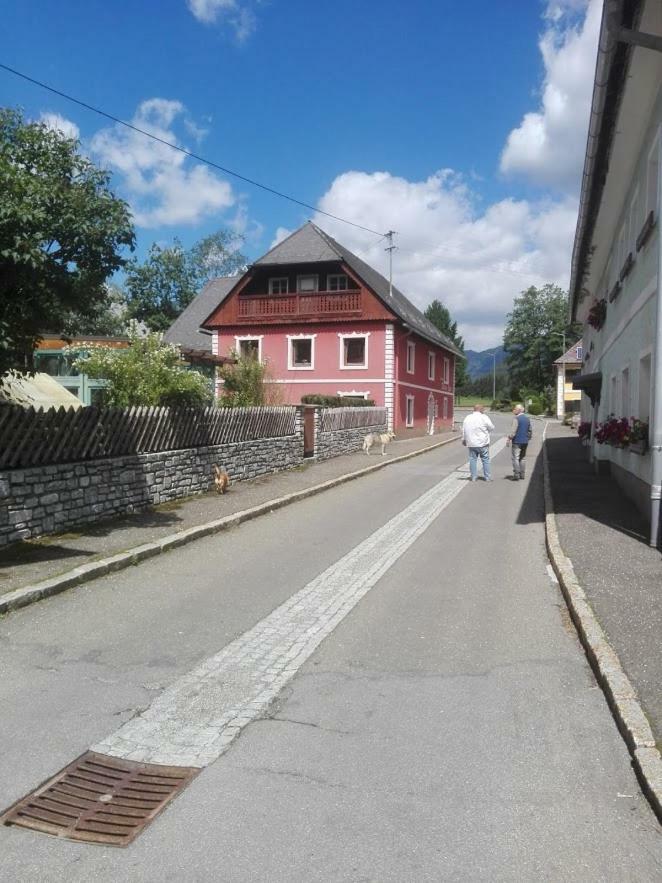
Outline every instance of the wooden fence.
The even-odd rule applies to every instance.
[[[348,408],[336,408],[322,409],[320,415],[320,428],[322,432],[361,428],[385,424],[387,423],[387,408],[375,407],[350,407]]]
[[[0,408],[0,469],[7,469],[206,446],[257,439],[286,436],[295,434],[295,407],[278,407],[181,409],[161,407],[136,407],[125,409],[104,409],[94,408],[37,410],[8,405]]]

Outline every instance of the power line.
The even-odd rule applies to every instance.
[[[274,195],[317,213],[383,238],[385,234],[318,208],[222,166],[215,162],[192,152],[176,144],[161,138],[107,112],[59,90],[11,67],[0,62],[0,68],[20,78],[116,123],[147,137],[155,141],[235,178]]]

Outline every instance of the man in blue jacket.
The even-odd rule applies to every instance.
[[[520,403],[513,408],[513,419],[508,437],[512,450],[512,456],[513,476],[516,481],[525,478],[525,459],[528,443],[532,436],[532,429],[530,419],[524,412],[524,408]]]

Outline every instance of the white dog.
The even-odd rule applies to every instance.
[[[380,443],[382,456],[385,456],[385,447],[396,435],[391,431],[384,433],[369,433],[364,438],[363,445],[363,449],[368,456],[372,446]]]

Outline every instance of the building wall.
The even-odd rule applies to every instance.
[[[605,298],[607,303],[606,321],[599,331],[586,324],[584,331],[584,373],[600,372],[602,376],[601,402],[594,411],[584,399],[582,416],[600,423],[610,415],[650,420],[655,358],[653,349],[656,320],[660,238],[659,197],[662,175],[662,151],[660,129],[662,122],[662,91],[660,91],[633,167],[633,176],[621,205],[614,230],[607,230],[597,222],[595,237],[610,237],[610,246],[601,266],[592,268],[592,277],[599,280],[594,287],[595,299]],[[628,473],[640,482],[649,485],[651,480],[650,454],[640,456],[623,449],[598,444],[592,440],[592,455],[598,461],[609,460],[614,467],[613,474]],[[651,170],[651,156],[659,158],[658,186],[654,207],[657,225],[645,245],[637,252],[636,241],[651,205],[648,193]],[[613,291],[628,253],[632,253],[634,264],[621,283],[620,292]],[[584,311],[591,305],[588,301],[583,306]]]
[[[434,431],[451,428],[453,420],[454,383],[454,358],[451,353],[413,334],[396,332],[395,347],[395,413],[394,418],[395,430],[401,434],[415,434],[428,430],[429,398],[432,395],[437,415],[434,420]],[[407,350],[412,343],[414,348],[413,365],[413,374],[408,369]],[[431,352],[434,356],[434,369],[431,380],[428,371],[428,356]],[[413,406],[413,425],[407,425],[411,410],[408,411],[408,401],[410,410]],[[444,378],[444,359],[447,360],[447,382]]]

